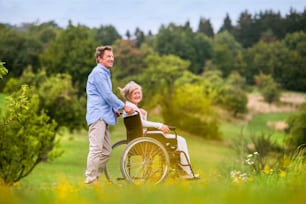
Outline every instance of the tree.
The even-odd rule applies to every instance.
[[[86,27],[81,25],[75,26],[70,23],[67,28],[59,33],[55,41],[51,42],[48,47],[40,56],[40,58],[42,65],[46,70],[48,75],[60,73],[64,73],[69,74],[72,78],[73,85],[77,87],[78,95],[84,95],[84,90],[86,86],[87,77],[95,63],[95,48],[97,44],[92,37],[90,30]]]
[[[52,155],[49,151],[51,146],[55,145],[55,122],[50,120],[48,116],[43,111],[39,112],[38,105],[39,107],[39,99],[37,95],[31,95],[27,86],[23,86],[21,89],[9,97],[7,101],[8,103],[4,114],[4,118],[1,118],[0,127],[1,127],[0,138],[0,178],[4,183],[9,185],[20,180],[30,174],[33,169],[45,158],[46,154]]]
[[[176,84],[175,89],[173,96],[169,101],[170,107],[166,111],[163,115],[165,120],[168,124],[172,124],[185,131],[199,136],[208,139],[219,140],[221,135],[219,127],[218,116],[213,107],[211,98],[206,96],[204,88],[200,83],[186,83],[182,84]]]
[[[214,36],[214,32],[210,21],[209,19],[203,18],[201,16],[199,23],[197,32],[200,33],[202,33],[208,36],[208,37],[212,37]]]
[[[198,74],[202,72],[206,61],[212,56],[212,44],[211,39],[206,36],[205,34],[201,33],[193,33],[190,29],[186,29],[186,27],[178,26],[174,24],[170,24],[167,28],[166,26],[161,27],[159,33],[155,36],[154,41],[152,44],[155,51],[162,55],[174,55],[179,57],[184,60],[187,60],[192,63],[188,69],[194,73]]]
[[[224,77],[227,77],[231,72],[236,71],[240,73],[243,72],[243,68],[240,62],[239,61],[239,56],[240,56],[242,52],[242,48],[241,46],[234,38],[229,32],[225,31],[216,35],[213,41],[213,53],[212,62],[220,69],[223,74]]]
[[[255,76],[255,80],[258,87],[264,99],[264,101],[268,102],[270,104],[274,102],[278,102],[280,99],[280,94],[281,96],[280,90],[278,85],[274,80],[271,75],[266,75],[262,73],[259,73],[261,74]]]
[[[287,54],[282,64],[283,69],[278,72],[278,78],[276,79],[281,79],[280,82],[283,86],[285,88],[292,90],[301,91],[306,92],[306,57],[305,59],[306,53],[305,49],[306,45],[306,33],[302,32],[295,32],[297,33],[288,34],[281,43],[286,48]]]
[[[141,50],[136,47],[135,43],[131,40],[118,40],[114,43],[113,48],[115,58],[115,62],[114,69],[117,70],[112,73],[112,74],[114,81],[114,88],[117,81],[121,82],[123,79],[128,78],[131,76],[134,76],[140,73],[143,69],[145,65],[144,60],[144,56]]]
[[[154,55],[148,55],[145,61],[147,66],[139,78],[139,83],[142,84],[145,96],[143,103],[147,106],[159,104],[158,105],[161,109],[161,113],[166,124],[171,124],[176,125],[188,132],[196,134],[200,134],[204,137],[218,139],[219,135],[218,123],[213,110],[210,105],[211,99],[206,97],[203,86],[199,85],[200,81],[199,77],[198,77],[187,70],[189,62],[181,59],[179,57],[172,55],[159,56],[158,53]]]
[[[77,97],[77,93],[76,88],[73,87],[72,83],[71,76],[67,74],[55,74],[47,77],[46,71],[42,70],[36,74],[29,68],[24,71],[22,76],[18,79],[12,78],[8,81],[4,91],[9,94],[14,93],[22,84],[26,84],[30,86],[32,93],[35,93],[39,98],[40,103],[39,103],[38,108],[40,111],[45,110],[47,115],[53,120],[57,122],[56,129],[57,130],[61,127],[65,127],[72,131],[81,129],[85,127],[85,97]]]
[[[49,118],[44,112],[39,110],[39,99],[37,95],[31,93],[28,86],[24,85],[16,92],[11,95],[7,98],[6,105],[4,110],[0,109],[0,129],[1,127],[0,136],[0,185],[2,182],[8,185],[12,184],[29,175],[34,168],[43,160],[46,158],[46,154],[50,158],[54,158],[60,155],[63,152],[55,152],[57,151],[50,152],[50,148],[57,144],[55,140],[55,131],[56,123]],[[1,61],[0,66],[0,79],[8,72]]]
[[[226,31],[232,34],[233,34],[234,25],[233,27],[232,22],[228,13],[227,13],[225,18],[223,22],[223,24],[220,28],[218,32],[219,33]]]
[[[247,64],[247,68],[245,71],[245,76],[249,84],[254,84],[254,76],[262,72],[262,73],[267,75],[271,75],[274,80],[279,83],[282,83],[283,81],[282,77],[283,73],[289,71],[286,67],[288,63],[288,52],[281,42],[277,41],[272,41],[274,42],[267,43],[263,41],[260,41],[247,50],[244,55],[244,60]]]
[[[134,34],[135,36],[135,42],[136,40],[135,44],[137,48],[140,48],[141,44],[145,41],[145,35],[143,31],[142,31],[138,28],[137,27]]]
[[[256,32],[256,30],[253,24],[253,22],[252,15],[246,10],[240,14],[237,24],[237,25],[234,30],[234,35],[237,41],[245,48],[252,46],[257,41],[259,37],[258,32]]]
[[[223,101],[221,103],[225,109],[232,113],[233,116],[237,118],[238,114],[242,114],[247,112],[247,105],[248,99],[246,91],[243,89],[245,86],[245,79],[241,77],[239,73],[237,72],[232,72],[228,77],[225,84],[225,87],[222,94],[224,96],[222,97]]]
[[[93,29],[94,35],[95,40],[101,45],[112,45],[117,39],[121,39],[121,35],[118,32],[115,27],[111,25],[106,25],[108,26],[100,26],[99,28],[95,29]]]
[[[168,55],[162,56],[156,54],[154,55],[150,55],[144,60],[147,66],[141,76],[141,80],[144,87],[145,92],[148,97],[153,96],[158,93],[158,95],[164,97],[159,103],[164,107],[165,115],[169,107],[170,108],[168,104],[169,100],[172,100],[172,96],[174,92],[174,83],[183,73],[187,71],[187,68],[191,62],[183,60],[176,56],[172,55]]]
[[[18,77],[22,74],[23,68],[29,65],[33,65],[31,66],[36,70],[40,66],[38,54],[42,52],[43,48],[42,43],[38,39],[26,32],[16,31],[10,28],[6,27],[0,27],[0,55],[1,61],[6,61],[6,67],[9,71],[9,77]]]

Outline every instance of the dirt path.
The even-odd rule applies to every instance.
[[[283,93],[281,98],[281,102],[279,105],[273,104],[269,104],[265,102],[264,103],[263,97],[259,94],[249,94],[248,97],[248,102],[247,106],[250,113],[251,114],[265,113],[280,112],[292,112],[297,110],[297,107],[306,102],[306,94],[293,93],[287,92],[289,93]]]

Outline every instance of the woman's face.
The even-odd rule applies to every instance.
[[[138,88],[136,89],[131,93],[130,98],[130,102],[134,103],[136,106],[142,99],[142,91]]]

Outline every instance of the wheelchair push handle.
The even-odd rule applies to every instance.
[[[171,131],[175,131],[176,130],[176,126],[168,126],[168,127]]]

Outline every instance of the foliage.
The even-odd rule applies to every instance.
[[[77,130],[82,129],[85,125],[85,97],[77,97],[77,93],[76,89],[72,85],[71,75],[65,74],[59,74],[48,76],[44,70],[39,71],[36,75],[33,73],[30,67],[25,70],[21,77],[19,79],[11,78],[7,83],[5,90],[8,93],[12,93],[18,89],[22,84],[28,84],[33,92],[39,96],[40,103],[39,106],[39,110],[45,110],[47,115],[53,120],[57,122],[57,129],[60,127],[66,127],[70,130]]]
[[[202,83],[204,87],[206,96],[211,98],[214,105],[218,105],[222,107],[236,117],[238,114],[242,114],[247,112],[247,107],[246,107],[248,100],[246,91],[244,91],[245,87],[245,80],[239,73],[234,71],[228,76],[225,81],[222,77],[222,72],[215,68],[211,69],[207,66],[208,69],[204,72],[202,77],[203,79]],[[213,64],[208,66],[214,66]]]
[[[6,63],[6,68],[8,69],[11,76],[18,77],[22,74],[22,68],[31,65],[36,69],[39,67],[39,59],[38,55],[43,49],[41,42],[36,38],[28,33],[16,32],[6,27],[0,27],[0,60]]]
[[[255,80],[258,87],[260,91],[263,96],[264,100],[270,104],[274,102],[278,102],[280,99],[280,94],[281,96],[280,90],[278,85],[273,79],[271,75],[267,75],[260,73],[260,74],[255,76]]]
[[[301,145],[305,145],[306,143],[306,104],[303,104],[303,105],[297,113],[289,117],[287,121],[289,126],[288,130],[288,134],[286,140],[286,145],[287,143],[289,149],[294,149]]]
[[[200,74],[203,70],[204,65],[206,60],[212,56],[212,48],[211,41],[205,34],[201,33],[193,33],[190,29],[186,29],[182,26],[177,26],[174,24],[170,24],[166,27],[162,27],[159,32],[154,38],[154,44],[153,42],[154,50],[161,55],[174,55],[184,60],[188,60],[191,64],[190,65],[189,70],[196,74]]]
[[[226,31],[215,36],[214,40],[213,41],[213,48],[214,52],[213,53],[212,61],[218,68],[222,72],[224,77],[227,77],[230,73],[234,71],[239,71],[237,72],[242,73],[244,71],[242,67],[243,66],[238,63],[239,62],[238,57],[241,55],[242,49],[241,45],[239,44],[231,34]]]
[[[128,77],[137,75],[141,73],[145,66],[144,59],[144,53],[139,50],[136,46],[134,42],[129,40],[118,40],[114,43],[113,48],[113,50],[115,58],[115,61],[114,72],[112,72],[113,78],[119,82],[123,80]]]
[[[165,108],[165,113],[169,107],[168,102],[172,100],[172,95],[174,92],[174,82],[181,77],[182,74],[187,71],[188,65],[191,64],[187,61],[183,60],[178,57],[173,55],[169,55],[161,56],[157,54],[149,55],[145,58],[146,67],[145,69],[139,78],[140,84],[142,84],[144,92],[146,96],[144,100],[151,100],[152,97],[157,96],[162,96],[162,97],[159,103]]]
[[[211,99],[205,96],[203,86],[195,84],[186,84],[188,83],[176,87],[171,101],[169,101],[169,107],[163,115],[165,120],[168,124],[172,124],[187,132],[198,135],[204,138],[216,140],[220,139],[219,124],[217,118],[217,114],[214,109],[211,103]]]
[[[1,128],[0,137],[0,177],[3,182],[7,184],[12,184],[27,176],[45,157],[48,153],[52,145],[54,145],[55,139],[55,129],[56,125],[44,112],[39,110],[39,99],[37,95],[30,93],[28,86],[23,86],[21,89],[10,96],[7,101],[8,105],[5,110],[5,114],[0,123]]]
[[[248,136],[241,132],[240,136],[232,140],[231,147],[234,149],[238,156],[238,162],[237,167],[242,171],[247,172],[254,175],[254,174],[259,175],[279,173],[288,170],[290,160],[294,160],[288,155],[286,156],[285,148],[284,145],[280,145],[272,139],[272,135],[267,134],[262,132],[257,136],[255,132]]]
[[[117,39],[121,39],[121,37],[120,35],[114,26],[110,25],[106,25],[106,26],[101,25],[99,28],[94,28],[93,30],[95,41],[96,41],[101,45],[112,45]]]
[[[283,63],[284,69],[279,72],[281,76],[282,81],[281,82],[284,88],[292,90],[300,91],[304,91],[305,93],[306,87],[306,83],[304,79],[306,78],[306,58],[304,57],[306,54],[305,48],[306,46],[306,33],[304,32],[295,32],[297,33],[287,34],[282,43],[288,50],[288,54],[284,62],[286,62],[287,63]]]
[[[91,35],[90,29],[85,26],[80,26],[82,25],[75,26],[70,23],[66,29],[58,33],[57,37],[54,41],[50,42],[49,46],[41,53],[40,58],[42,65],[46,70],[49,75],[60,73],[64,73],[69,74],[72,78],[73,85],[77,87],[78,95],[83,95],[85,94],[84,90],[86,86],[87,77],[92,68],[95,64],[95,53],[96,41],[94,41]]]
[[[211,23],[209,19],[206,19],[201,17],[199,23],[197,32],[202,33],[210,37],[214,37],[214,33]]]
[[[3,79],[3,75],[4,77],[8,72],[6,68],[4,67],[4,63],[0,61],[0,79]]]
[[[242,78],[238,72],[232,72],[228,77],[226,81],[224,89],[221,95],[220,104],[227,110],[232,113],[233,116],[237,118],[238,114],[242,114],[247,112],[247,104],[248,102],[247,93],[244,89],[245,85],[245,81],[244,78]]]

